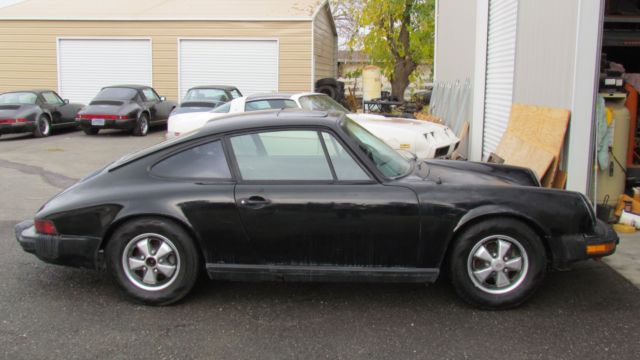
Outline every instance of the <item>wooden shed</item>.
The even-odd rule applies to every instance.
[[[327,0],[243,0],[235,1],[211,0],[70,0],[53,2],[48,0],[13,1],[0,9],[0,92],[29,88],[55,88],[63,97],[76,102],[88,102],[103,86],[121,83],[133,83],[154,86],[160,94],[177,100],[192,86],[212,84],[236,85],[244,94],[278,91],[311,91],[316,79],[336,76],[337,33]]]

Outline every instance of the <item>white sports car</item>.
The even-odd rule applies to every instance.
[[[228,114],[270,109],[295,108],[300,108],[308,110],[339,111],[346,113],[355,121],[396,150],[402,150],[413,154],[419,158],[438,158],[450,156],[460,141],[449,127],[442,125],[424,121],[401,118],[391,118],[373,114],[350,113],[348,110],[325,94],[313,93],[298,93],[296,94],[270,94],[254,95],[237,98],[208,112],[202,112],[171,115],[168,122],[167,138],[171,138],[202,127],[208,121]]]

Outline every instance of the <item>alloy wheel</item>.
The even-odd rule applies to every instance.
[[[180,271],[180,255],[172,241],[166,237],[155,233],[147,233],[136,236],[128,242],[122,254],[122,265],[127,279],[135,286],[141,289],[149,291],[157,291],[162,290],[170,286],[175,280]]]
[[[519,286],[525,278],[529,268],[529,260],[526,252],[522,244],[512,237],[501,235],[494,235],[485,238],[478,242],[470,251],[467,262],[467,271],[469,277],[477,288],[487,293],[494,294],[504,294],[513,290]]]

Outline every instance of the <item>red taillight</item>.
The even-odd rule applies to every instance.
[[[51,220],[43,219],[37,219],[33,222],[35,223],[36,232],[37,232],[41,234],[52,235],[56,235],[57,231],[54,224]]]
[[[131,118],[127,115],[117,115],[97,114],[79,114],[76,119],[96,119],[117,120],[127,120]]]
[[[17,123],[23,123],[27,122],[27,119],[25,118],[17,118],[13,119],[0,119],[0,124]]]

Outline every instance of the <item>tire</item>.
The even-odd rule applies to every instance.
[[[535,292],[545,275],[547,263],[545,248],[536,233],[525,224],[517,220],[506,218],[495,218],[478,223],[467,229],[455,239],[449,260],[450,267],[449,274],[455,290],[462,299],[475,306],[486,309],[506,309],[516,307],[524,302]]]
[[[51,131],[51,123],[47,115],[41,114],[36,121],[34,133],[34,137],[39,138],[46,137],[50,135]]]
[[[138,118],[136,122],[136,124],[133,130],[133,135],[136,136],[145,136],[148,134],[149,126],[149,121],[148,116],[146,113],[142,113]]]
[[[335,87],[327,85],[326,85],[316,88],[316,92],[328,95],[330,97],[335,100],[337,97],[337,90]]]
[[[83,132],[84,131],[86,135],[97,135],[100,129],[99,128],[91,127],[85,127],[87,128],[83,128]]]
[[[115,282],[133,300],[150,305],[166,305],[174,303],[185,297],[192,289],[198,277],[200,266],[200,256],[193,240],[182,227],[170,220],[158,218],[140,218],[126,223],[119,227],[110,238],[105,250],[107,270]]]

